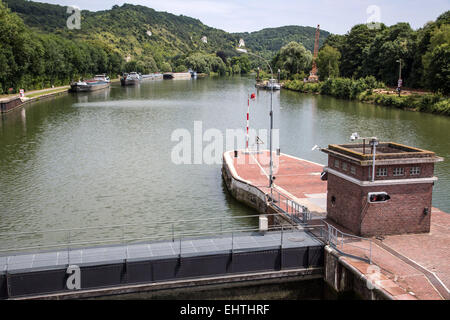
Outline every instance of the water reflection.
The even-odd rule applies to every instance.
[[[22,109],[2,116],[0,123],[0,230],[23,231],[130,223],[143,224],[164,220],[181,220],[197,218],[228,217],[255,213],[231,198],[225,190],[221,177],[221,165],[198,165],[178,166],[171,162],[171,151],[175,145],[171,140],[171,134],[175,129],[186,128],[193,136],[194,121],[202,121],[203,129],[214,128],[224,133],[228,129],[246,129],[247,94],[257,92],[257,101],[251,104],[251,127],[255,129],[269,129],[270,92],[255,89],[253,79],[235,77],[231,78],[200,79],[193,81],[144,81],[140,86],[124,88],[114,83],[110,89],[86,94],[71,94],[29,105]],[[352,131],[367,135],[376,135],[383,140],[391,140],[431,150],[446,158],[450,158],[450,118],[398,110],[324,97],[281,90],[273,95],[275,127],[280,129],[280,140],[282,152],[321,163],[326,163],[326,155],[311,151],[312,146],[347,142]],[[440,179],[435,188],[434,205],[450,212],[450,202],[447,195],[450,185],[450,167],[448,161],[436,165],[436,173]]]

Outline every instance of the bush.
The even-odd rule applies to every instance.
[[[441,114],[445,115],[450,116],[450,99],[445,99],[443,100],[438,102],[432,106],[432,110],[430,110],[434,113]]]
[[[335,78],[333,82],[332,91],[332,95],[339,98],[349,99],[351,95],[352,82],[354,82],[350,79],[346,78]]]
[[[180,65],[175,68],[175,72],[184,72],[188,70],[188,68],[184,65]]]
[[[439,95],[435,94],[427,94],[422,96],[419,102],[418,107],[420,111],[426,111],[431,109],[433,105],[438,103],[441,99],[441,98]]]

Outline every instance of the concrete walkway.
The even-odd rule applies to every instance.
[[[368,257],[370,242],[372,242],[372,265],[343,255],[341,259],[351,266],[363,276],[369,279],[394,299],[409,300],[432,300],[449,299],[450,275],[450,215],[434,208],[432,211],[431,232],[427,234],[417,234],[390,236],[378,239],[359,240],[351,237],[345,238],[343,247],[338,247],[341,252],[359,257]],[[324,166],[284,154],[277,156],[274,152],[274,174],[276,178],[274,188],[287,197],[309,208],[310,211],[326,216],[326,202],[327,182],[319,179]],[[238,157],[234,159],[234,153],[230,152],[229,156],[233,158],[233,173],[249,184],[257,187],[267,194],[271,193],[268,187],[269,165],[270,152],[264,151],[259,154],[247,154],[239,152]],[[326,221],[344,233],[352,234],[343,228],[326,219]],[[312,221],[316,224],[321,221]]]
[[[290,199],[306,207],[313,213],[325,216],[326,212],[326,199],[327,183],[321,180],[320,176],[323,171],[323,166],[309,161],[293,157],[285,154],[277,155],[273,152],[274,164],[274,175],[275,177],[274,188]],[[257,187],[266,194],[270,193],[269,185],[270,159],[270,151],[263,151],[259,154],[254,153],[246,154],[240,150],[237,158],[234,158],[233,151],[229,151],[229,155],[233,160],[233,165],[236,175],[249,184]]]
[[[352,266],[395,299],[408,300],[441,300],[450,298],[448,288],[450,277],[450,238],[449,234],[450,224],[450,215],[437,209],[432,209],[431,232],[426,234],[416,234],[389,236],[380,239],[372,238],[372,259],[373,265],[344,256],[342,259]],[[345,253],[358,256],[365,256],[369,248],[369,242],[346,239],[343,248],[338,248]]]

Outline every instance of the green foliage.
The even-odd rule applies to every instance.
[[[360,24],[353,27],[347,35],[345,35],[345,41],[342,46],[341,51],[342,58],[340,68],[341,76],[352,78],[353,77],[361,77],[363,74],[362,66],[363,66],[366,53],[366,49],[374,40],[379,30],[375,30],[369,29],[367,25]],[[385,27],[383,25],[381,29],[382,31]]]
[[[69,40],[58,35],[38,33],[27,28],[17,14],[13,13],[0,1],[0,58],[0,92],[6,92],[8,88],[13,88],[17,92],[20,88],[28,89],[48,87],[52,85],[64,85],[73,80],[99,73],[117,74],[122,70],[123,60],[118,52],[107,47],[102,43],[92,40],[87,41],[75,40]]]
[[[308,50],[313,51],[314,49],[316,28],[311,27],[293,26],[283,26],[285,27],[273,28],[269,28],[250,33],[240,33],[234,34],[239,38],[243,38],[248,48],[255,52],[257,52],[266,59],[271,60],[281,48],[292,42],[301,43]],[[330,34],[330,33],[321,29],[319,46],[324,45],[323,44]]]
[[[175,69],[174,71],[177,72],[187,72],[188,70],[188,68],[184,65],[178,65]]]
[[[435,22],[431,22],[415,32],[408,23],[401,23],[388,27],[382,24],[379,29],[371,29],[364,25],[358,25],[354,27],[345,36],[331,35],[325,42],[325,46],[330,46],[338,50],[342,55],[339,67],[341,76],[351,78],[359,78],[373,75],[379,80],[391,86],[396,86],[399,75],[399,65],[398,60],[402,60],[402,77],[404,86],[415,88],[425,88],[448,95],[449,91],[449,73],[450,55],[447,48],[450,43],[450,11],[446,11]],[[319,68],[319,74],[324,74],[323,63]]]
[[[433,32],[430,35],[429,45],[427,51],[422,58],[424,73],[424,80],[427,86],[435,91],[440,91],[443,93],[448,95],[450,92],[450,24],[442,24],[439,28],[435,28]]]
[[[172,72],[172,65],[171,67],[170,63],[166,62],[163,62],[161,66],[161,70],[159,71],[164,72]]]
[[[306,50],[303,45],[295,42],[291,42],[283,47],[278,54],[274,58],[272,63],[275,68],[282,70],[282,79],[291,79],[295,75],[306,71],[311,68],[312,59],[312,55],[310,51]]]
[[[73,78],[85,77],[94,73],[118,73],[131,70],[146,73],[160,71],[183,70],[183,66],[190,67],[199,72],[208,73],[212,72],[222,75],[229,73],[248,73],[257,67],[265,68],[257,58],[237,55],[235,48],[240,38],[244,38],[248,48],[270,59],[284,45],[292,41],[300,42],[312,50],[314,44],[315,28],[292,26],[268,29],[248,34],[232,34],[206,26],[196,19],[157,11],[143,6],[127,4],[121,6],[115,5],[109,10],[94,12],[82,11],[81,30],[68,30],[66,23],[68,15],[64,6],[21,0],[0,0],[7,4],[16,15],[12,15],[17,22],[8,25],[14,25],[17,30],[13,33],[3,30],[2,35],[10,37],[8,41],[2,41],[0,52],[0,74],[1,84],[4,88],[25,83],[28,88],[47,85],[51,83],[66,83]],[[321,30],[321,44],[330,33]],[[47,66],[44,59],[55,59],[55,64]],[[208,38],[207,45],[200,40],[204,35]],[[11,47],[2,43],[16,42]],[[48,42],[40,39],[50,37]],[[23,73],[23,68],[32,68]],[[15,79],[16,75],[20,75],[21,79]],[[124,63],[130,59],[132,63]]]
[[[177,64],[181,63],[191,69],[196,71],[200,73],[210,74],[212,72],[222,75],[226,74],[227,67],[221,58],[216,55],[212,54],[206,54],[199,52],[197,52],[190,55],[185,58],[181,58],[177,59]]]
[[[336,48],[326,45],[319,51],[317,62],[319,77],[320,79],[324,80],[330,77],[339,77],[339,64],[341,56],[340,52]]]
[[[246,74],[250,72],[251,71],[251,67],[249,57],[246,55],[240,55],[242,56],[237,56],[232,58],[229,62],[233,74]]]
[[[372,93],[375,88],[383,88],[384,84],[379,82],[373,77],[367,77],[356,80],[352,80],[348,78],[331,78],[326,81],[318,83],[308,83],[298,80],[289,80],[284,83],[284,88],[305,93],[319,93],[345,99],[354,99],[364,102],[373,103],[390,107],[420,111],[445,115],[450,115],[450,99],[438,94],[415,95],[401,96],[390,94]]]

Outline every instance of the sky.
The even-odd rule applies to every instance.
[[[166,11],[177,15],[181,14],[199,19],[206,25],[224,30],[228,32],[250,32],[260,30],[264,28],[291,25],[311,26],[316,27],[319,23],[322,29],[337,34],[346,34],[355,24],[377,21],[390,25],[400,22],[409,22],[414,29],[420,28],[429,21],[435,20],[439,15],[450,9],[450,0],[327,0],[190,0],[71,0],[33,0],[37,1],[63,5],[73,5],[83,9],[94,11],[110,9],[113,5],[127,3],[144,5],[159,11]]]

